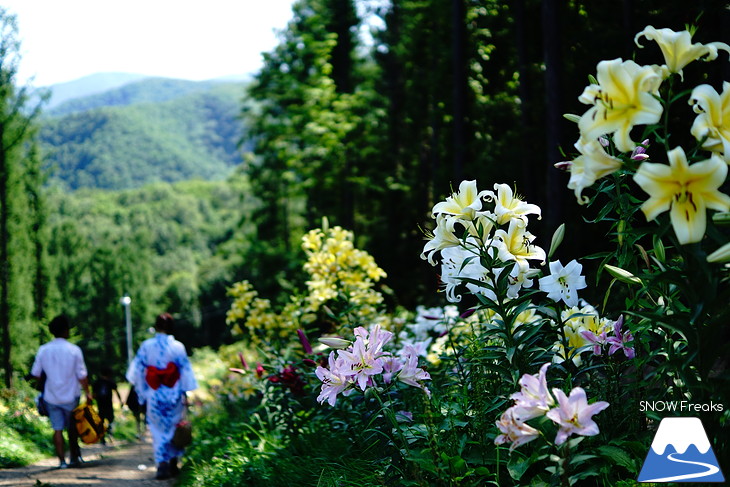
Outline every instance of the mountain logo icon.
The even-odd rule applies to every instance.
[[[695,417],[669,417],[662,419],[652,443],[638,478],[638,482],[664,483],[669,482],[724,482],[725,480],[709,440],[700,419]]]

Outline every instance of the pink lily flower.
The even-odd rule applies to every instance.
[[[515,417],[515,412],[514,408],[509,408],[501,415],[500,420],[495,423],[502,434],[495,439],[495,444],[500,445],[511,441],[510,452],[519,446],[533,440],[539,436],[539,431],[531,426],[526,424]]]
[[[430,374],[421,368],[417,367],[418,363],[418,356],[414,354],[406,356],[406,361],[402,369],[398,375],[398,380],[409,385],[420,388],[430,396],[430,391],[422,384],[419,381],[430,379]]]
[[[383,359],[383,380],[386,384],[390,384],[392,380],[394,374],[400,371],[403,367],[403,364],[397,357],[391,356]]]
[[[391,332],[382,330],[379,325],[375,325],[370,332],[361,326],[354,329],[356,339],[350,350],[339,350],[339,358],[344,360],[345,367],[349,368],[349,372],[357,383],[361,390],[365,391],[368,386],[373,384],[373,376],[383,373],[383,369],[384,357],[391,355],[387,352],[383,352],[383,346],[392,339],[393,335]]]
[[[338,394],[343,393],[349,387],[352,382],[349,376],[342,372],[344,364],[342,359],[336,358],[334,352],[330,352],[328,361],[329,369],[318,365],[315,373],[322,383],[321,391],[316,400],[321,404],[326,400],[331,406],[335,405]]]
[[[568,437],[574,434],[585,436],[593,436],[599,433],[598,425],[593,421],[592,416],[607,408],[610,403],[603,401],[599,401],[589,405],[587,401],[585,390],[579,387],[575,387],[568,396],[560,389],[554,388],[553,393],[558,401],[558,407],[554,408],[547,412],[546,416],[558,425],[559,429],[555,441],[556,445],[560,445],[564,443]]]
[[[545,363],[541,367],[537,376],[525,374],[520,378],[519,383],[522,390],[509,396],[516,401],[512,413],[515,418],[523,422],[544,415],[555,402],[548,390],[546,376],[546,372],[551,363]]]

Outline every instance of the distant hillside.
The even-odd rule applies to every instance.
[[[128,86],[68,103],[44,116],[40,137],[46,164],[52,171],[52,180],[69,189],[87,187],[107,189],[122,189],[139,187],[151,182],[171,182],[197,178],[212,180],[224,178],[241,159],[237,144],[244,133],[238,118],[245,84],[241,83],[212,83],[178,82],[174,80],[148,79]]]
[[[96,108],[114,106],[124,106],[141,103],[152,103],[168,101],[189,94],[207,91],[223,83],[219,81],[208,81],[198,82],[185,80],[165,78],[147,78],[140,81],[133,81],[97,94],[69,100],[46,111],[49,115],[58,116],[85,111]]]
[[[150,77],[145,75],[126,73],[98,73],[67,82],[55,84],[49,87],[52,95],[46,106],[46,110],[50,110],[68,100],[76,98],[80,98],[99,93]]]

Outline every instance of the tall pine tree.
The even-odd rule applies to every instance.
[[[35,134],[34,120],[40,114],[40,107],[29,109],[29,97],[26,88],[17,88],[15,83],[19,60],[19,41],[15,16],[0,7],[0,331],[2,335],[2,367],[4,371],[4,381],[7,388],[12,385],[14,368],[24,365],[37,347],[37,337],[34,332],[37,328],[33,282],[37,275],[37,251],[34,247],[34,240],[39,233],[37,225],[43,222],[41,217],[33,214],[34,208],[42,211],[40,206],[29,200],[32,194],[40,195],[40,179],[29,176],[29,170],[36,171],[38,163],[33,142]]]

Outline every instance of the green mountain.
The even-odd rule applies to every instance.
[[[87,96],[70,99],[50,109],[47,114],[54,116],[61,116],[85,111],[106,106],[125,106],[142,103],[157,103],[175,99],[186,95],[208,91],[221,85],[222,83],[214,80],[197,82],[186,80],[166,78],[147,78],[143,80],[125,84],[114,89],[107,90],[100,93],[93,93]]]
[[[71,99],[80,98],[94,94],[105,92],[124,85],[150,77],[141,74],[121,73],[98,73],[74,80],[56,84],[46,87],[51,91],[51,96],[47,103],[46,108],[49,110]]]
[[[47,167],[51,170],[51,181],[71,190],[86,187],[106,189],[122,189],[139,187],[152,182],[172,182],[197,178],[212,180],[225,178],[240,161],[240,150],[236,147],[244,131],[238,118],[245,84],[241,83],[199,82],[150,78],[98,94],[68,101],[48,112],[43,121],[40,137]]]

